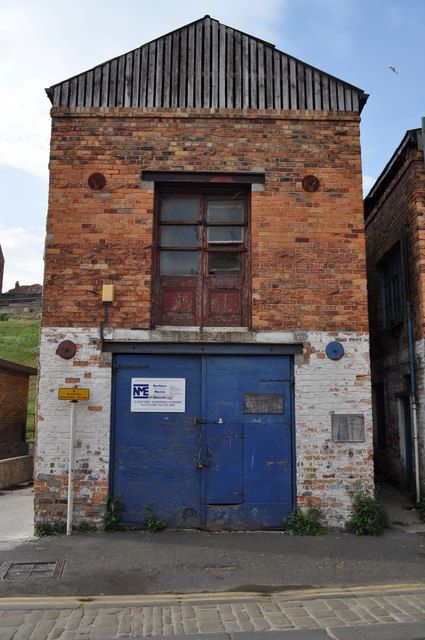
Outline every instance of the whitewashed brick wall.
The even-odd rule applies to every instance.
[[[324,332],[304,334],[297,332],[262,332],[257,334],[241,334],[240,339],[244,342],[304,342],[304,354],[295,356],[295,407],[297,474],[297,494],[301,505],[313,500],[321,505],[327,523],[334,526],[342,526],[348,515],[350,500],[347,489],[360,480],[367,491],[373,490],[372,425],[368,335],[351,333],[331,334]],[[41,337],[37,450],[35,464],[36,478],[60,490],[58,478],[67,474],[70,403],[57,400],[58,387],[75,384],[90,388],[90,401],[78,405],[76,435],[76,472],[82,477],[88,475],[94,484],[87,483],[80,491],[80,497],[86,495],[90,502],[90,491],[98,491],[98,484],[108,480],[111,412],[111,367],[110,354],[101,354],[98,329],[43,328]],[[363,414],[365,423],[365,443],[332,443],[331,417],[333,413]],[[59,342],[68,338],[78,344],[77,355],[68,361],[55,354]],[[345,353],[340,361],[332,361],[325,356],[326,345],[337,338],[344,345]],[[48,504],[38,512],[47,514],[49,508]],[[222,332],[215,338],[222,340]],[[214,340],[213,332],[208,339]]]

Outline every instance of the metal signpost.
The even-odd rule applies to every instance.
[[[58,400],[68,400],[71,406],[70,421],[69,457],[68,484],[67,517],[67,525],[66,534],[71,535],[72,531],[73,509],[73,495],[74,473],[74,452],[76,416],[76,408],[79,401],[87,401],[90,397],[90,390],[86,388],[71,387],[73,388],[58,388]]]

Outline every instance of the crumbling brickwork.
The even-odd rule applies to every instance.
[[[419,410],[418,422],[420,431],[419,440],[421,475],[423,479],[425,469],[423,404],[424,400],[424,354],[425,232],[424,224],[425,204],[425,176],[423,151],[409,143],[406,133],[405,143],[393,157],[393,163],[389,172],[380,178],[376,193],[366,199],[366,233],[372,375],[372,383],[383,385],[384,401],[385,447],[378,451],[376,458],[377,468],[387,479],[405,489],[407,480],[404,418],[402,414],[402,399],[410,395],[410,378],[406,302],[410,301],[411,305],[416,356],[415,364],[418,388]],[[379,265],[384,256],[398,242],[400,247],[403,284],[403,317],[400,326],[385,326],[384,320]],[[378,405],[374,399],[375,425],[378,425]],[[376,450],[380,443],[375,432]]]
[[[109,309],[108,332],[130,331],[135,341],[139,332],[161,341],[152,322],[152,270],[154,211],[154,185],[141,181],[142,171],[196,171],[265,173],[265,190],[251,193],[252,317],[248,333],[237,333],[235,340],[259,342],[304,342],[304,354],[295,358],[295,410],[298,500],[303,504],[312,500],[324,507],[327,522],[341,526],[350,506],[346,487],[360,479],[369,491],[373,485],[372,436],[365,263],[358,114],[334,112],[251,110],[210,110],[54,108],[53,115],[49,209],[47,229],[37,456],[36,519],[63,517],[66,510],[66,474],[68,419],[66,403],[59,405],[55,395],[58,386],[77,384],[91,388],[91,402],[80,408],[77,429],[76,519],[98,521],[108,489],[111,394],[111,360],[101,351],[100,324],[104,318],[101,297],[102,284],[115,283],[115,300]],[[365,443],[331,443],[331,413],[351,413],[364,415]],[[77,343],[77,355],[66,362],[54,354],[62,339],[70,339]],[[325,356],[326,343],[338,339],[345,345],[345,356],[337,363]],[[93,172],[103,173],[107,181],[104,190],[92,191],[86,181]],[[302,178],[311,173],[321,181],[318,192],[308,193],[301,186]],[[203,332],[204,340],[217,339]],[[182,331],[176,341],[185,339]]]

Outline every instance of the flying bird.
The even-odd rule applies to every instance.
[[[396,67],[394,66],[390,66],[387,68],[393,72],[393,73],[397,74],[399,73]]]

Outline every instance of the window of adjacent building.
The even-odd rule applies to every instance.
[[[400,245],[396,244],[384,257],[379,264],[379,268],[381,284],[381,293],[383,321],[384,328],[390,328],[402,324],[403,320],[403,290],[402,267]]]
[[[208,190],[168,192],[164,190],[157,196],[157,270],[155,290],[156,310],[156,324],[164,325],[211,326],[242,326],[247,324],[248,314],[248,216],[249,194],[241,189],[231,191],[215,192]]]

